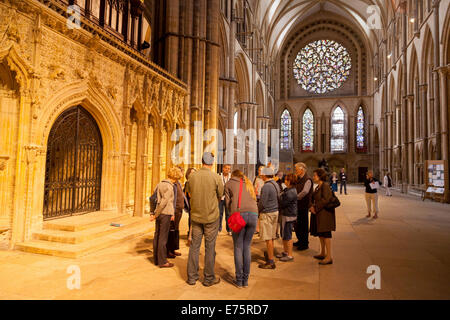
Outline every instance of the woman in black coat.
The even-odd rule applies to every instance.
[[[292,174],[288,174],[285,179],[286,188],[282,191],[281,198],[279,205],[281,224],[281,232],[283,243],[284,251],[276,257],[280,259],[280,261],[286,262],[293,261],[292,249],[293,247],[292,232],[295,223],[297,219],[297,192],[295,187],[296,177]]]
[[[314,172],[313,179],[314,183],[318,184],[313,194],[310,208],[310,212],[314,215],[311,216],[311,224],[310,229],[311,235],[319,237],[321,245],[321,253],[313,257],[322,261],[318,263],[322,265],[331,264],[333,261],[331,255],[331,231],[336,231],[335,209],[328,210],[325,207],[329,204],[333,197],[332,191],[329,184],[327,182],[327,173],[322,169],[316,169]]]

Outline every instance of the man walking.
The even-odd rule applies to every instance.
[[[276,238],[277,227],[278,223],[278,202],[280,194],[280,189],[278,185],[274,180],[274,170],[270,167],[264,167],[262,170],[262,179],[264,180],[264,184],[261,190],[261,195],[258,204],[258,208],[260,215],[260,238],[266,242],[267,249],[266,262],[267,263],[259,265],[259,268],[266,269],[275,269],[274,254],[274,246],[273,242]]]
[[[188,278],[187,283],[194,286],[199,278],[199,253],[203,235],[205,239],[204,276],[203,285],[208,287],[216,284],[220,282],[220,278],[216,277],[214,272],[215,262],[215,248],[219,225],[219,212],[218,203],[224,193],[224,186],[221,179],[218,174],[212,172],[212,168],[214,161],[214,155],[208,152],[204,152],[202,159],[202,168],[190,175],[186,189],[190,196],[191,212],[192,241],[190,246],[187,269]]]
[[[342,194],[342,188],[344,188],[345,195],[347,195],[346,183],[347,181],[347,176],[345,172],[345,168],[342,168],[339,175],[340,185],[340,194]]]
[[[297,221],[295,230],[298,241],[293,245],[296,245],[298,250],[307,250],[309,247],[308,232],[309,234],[309,206],[311,199],[313,191],[313,182],[309,177],[307,173],[307,168],[306,164],[300,162],[295,165],[295,172],[297,180],[296,185],[298,204],[297,202],[298,212]]]
[[[225,222],[226,228],[228,235],[232,235],[231,229],[229,227],[227,222],[229,217],[229,213],[228,209],[225,204],[225,194],[221,199],[219,203],[220,218],[219,229],[219,234],[222,230],[222,226],[224,213],[225,210]],[[226,163],[223,167],[222,172],[220,175],[222,182],[224,186],[230,180],[231,176],[231,166],[227,164]]]

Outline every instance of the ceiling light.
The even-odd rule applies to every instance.
[[[415,21],[415,18],[411,18],[410,21],[412,23],[416,22]]]
[[[391,58],[392,54],[388,54],[387,57],[389,60]]]

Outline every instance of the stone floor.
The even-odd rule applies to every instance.
[[[362,186],[350,186],[348,196],[340,196],[342,205],[337,211],[337,231],[333,235],[332,243],[334,264],[320,267],[312,257],[319,248],[318,238],[311,238],[310,251],[295,252],[295,262],[277,264],[276,270],[263,270],[256,267],[263,256],[264,243],[256,238],[252,246],[253,259],[249,288],[239,290],[227,281],[234,273],[232,238],[222,232],[217,243],[216,273],[223,279],[220,284],[206,289],[199,282],[193,288],[185,283],[188,248],[183,237],[181,252],[182,256],[174,259],[175,267],[171,269],[159,269],[150,262],[153,234],[118,245],[78,259],[59,258],[15,251],[0,251],[0,299],[250,299],[450,299],[450,205],[424,201],[395,193],[391,199],[380,195],[380,218],[376,221],[365,218],[366,212]],[[378,265],[381,270],[381,290],[369,290],[366,285],[369,275],[366,271],[369,265]],[[72,290],[67,289],[67,268],[71,265],[78,265],[81,271],[81,288]],[[187,221],[183,218],[181,234],[185,234]],[[277,241],[276,248],[281,249],[281,242]]]

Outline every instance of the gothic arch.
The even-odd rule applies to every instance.
[[[59,115],[65,110],[75,105],[82,105],[95,119],[99,127],[103,140],[105,152],[120,152],[121,131],[120,120],[114,111],[116,108],[106,95],[101,92],[94,84],[88,81],[84,81],[75,84],[69,85],[60,90],[48,100],[48,102],[42,106],[42,114],[37,118],[35,141],[38,145],[46,146],[46,141],[52,125]]]
[[[15,72],[15,80],[19,85],[20,89],[26,92],[26,91],[30,89],[31,84],[32,76],[34,72],[31,66],[21,57],[16,49],[15,45],[11,44],[10,45],[1,50],[0,51],[0,63],[5,61],[11,71]]]

